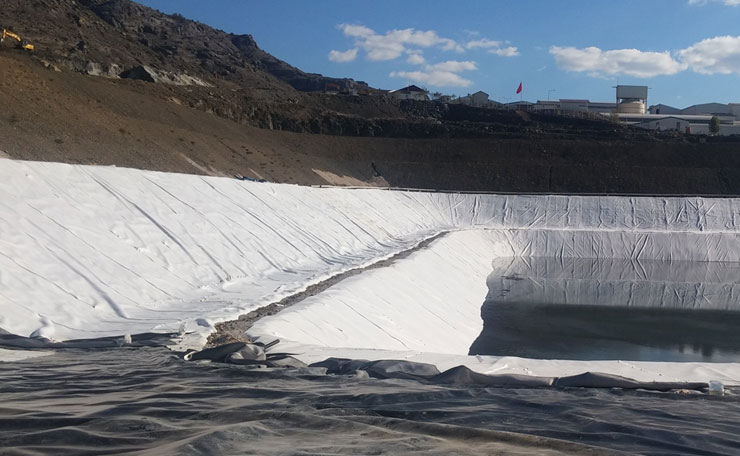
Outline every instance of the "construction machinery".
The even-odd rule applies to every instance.
[[[35,49],[34,45],[23,39],[17,34],[13,32],[6,29],[3,29],[2,33],[2,37],[0,39],[0,43],[4,42],[6,38],[11,38],[17,41],[17,47],[24,50],[28,51],[32,51]]]

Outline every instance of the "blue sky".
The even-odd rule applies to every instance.
[[[663,103],[679,107],[706,102],[740,102],[740,0],[627,0],[617,1],[567,0],[450,1],[432,0],[371,1],[225,0],[210,2],[199,0],[140,0],[144,4],[170,14],[175,12],[231,33],[253,35],[260,47],[304,71],[365,81],[377,88],[394,89],[413,83],[441,93],[463,95],[483,89],[499,102],[518,99],[515,91],[521,80],[525,100],[568,98],[612,101],[616,84],[649,85],[649,104]]]

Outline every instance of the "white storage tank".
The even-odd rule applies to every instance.
[[[618,113],[639,114],[645,114],[646,111],[644,102],[640,100],[624,100],[619,103],[618,108]]]
[[[640,114],[645,114],[648,94],[648,86],[617,85],[616,88],[617,113]]]

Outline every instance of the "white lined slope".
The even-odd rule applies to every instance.
[[[728,199],[470,195],[372,190],[323,189],[114,168],[0,160],[0,328],[24,336],[36,332],[59,340],[150,331],[176,330],[183,321],[191,328],[234,317],[303,289],[308,285],[355,266],[364,265],[403,250],[440,231],[478,227],[492,229],[498,241],[482,254],[500,256],[547,254],[557,256],[619,255],[630,258],[676,258],[683,256],[706,260],[739,261],[738,235],[740,200]],[[493,258],[471,258],[470,271]],[[663,242],[654,240],[653,233],[670,233]]]
[[[686,308],[689,297],[698,298],[693,307],[739,311],[737,297],[739,279],[720,266],[683,270],[662,269],[644,272],[656,275],[654,283],[624,265],[650,264],[650,259],[617,261],[616,266],[605,271],[583,257],[571,262],[572,257],[548,258],[544,270],[537,255],[548,250],[553,244],[527,244],[532,257],[505,258],[499,256],[520,244],[511,244],[511,233],[499,230],[468,230],[451,233],[390,267],[372,270],[342,282],[277,314],[257,321],[247,334],[264,340],[281,339],[281,350],[296,354],[303,362],[312,363],[331,357],[358,359],[399,359],[434,364],[442,371],[462,364],[485,374],[517,374],[550,377],[574,375],[589,371],[620,375],[640,381],[706,382],[716,380],[735,385],[740,384],[740,364],[732,363],[544,360],[494,356],[465,356],[484,327],[481,312],[485,300],[492,294],[508,293],[502,302],[567,303],[597,305],[610,305],[621,301],[626,308],[632,300],[657,307]],[[705,296],[687,296],[683,291],[694,286]],[[715,286],[714,280],[728,280],[722,286]],[[511,274],[505,282],[500,284],[502,274]],[[625,236],[625,248],[634,238]],[[584,273],[590,267],[596,274],[592,276]],[[660,257],[666,250],[660,249],[654,252]],[[494,264],[501,260],[506,263],[504,267]],[[599,246],[598,235],[592,241]],[[641,278],[645,280],[632,287]]]
[[[177,330],[180,323],[230,318],[292,293],[330,275],[412,246],[421,239],[449,226],[447,214],[413,215],[420,205],[404,195],[349,193],[340,198],[341,190],[317,190],[289,185],[252,184],[230,179],[217,179],[123,169],[1,160],[0,171],[0,328],[26,336],[39,329],[44,335],[58,339],[112,335],[153,330]],[[394,213],[388,213],[388,196],[392,196]],[[396,217],[405,214],[397,223],[390,223],[388,217]]]

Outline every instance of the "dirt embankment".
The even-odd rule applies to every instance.
[[[518,125],[490,118],[488,124],[518,131],[517,135],[501,134],[468,138],[445,135],[428,138],[420,131],[417,138],[324,135],[261,129],[220,116],[217,112],[188,104],[188,89],[136,81],[101,78],[45,68],[36,58],[10,51],[1,51],[0,64],[4,69],[0,84],[0,149],[12,158],[133,167],[163,171],[232,176],[237,174],[271,181],[304,184],[373,185],[474,191],[623,193],[740,194],[740,142],[702,143],[682,138],[657,139],[647,136],[628,137],[618,131],[613,137],[583,127],[584,137],[578,137],[579,128],[566,123],[558,133],[555,126],[545,135],[536,123]]]
[[[307,184],[341,183],[355,185],[365,180],[374,182],[369,164],[362,170],[357,164],[343,161],[341,157],[322,156],[314,151],[333,147],[320,137],[305,139],[307,135],[285,134],[240,124],[184,104],[178,97],[177,88],[136,81],[107,79],[44,68],[36,59],[9,51],[1,51],[0,64],[4,69],[0,85],[0,147],[10,158],[61,162],[120,166],[163,171],[232,176],[237,174],[274,181]],[[327,180],[313,170],[322,170],[325,176],[338,176]]]

